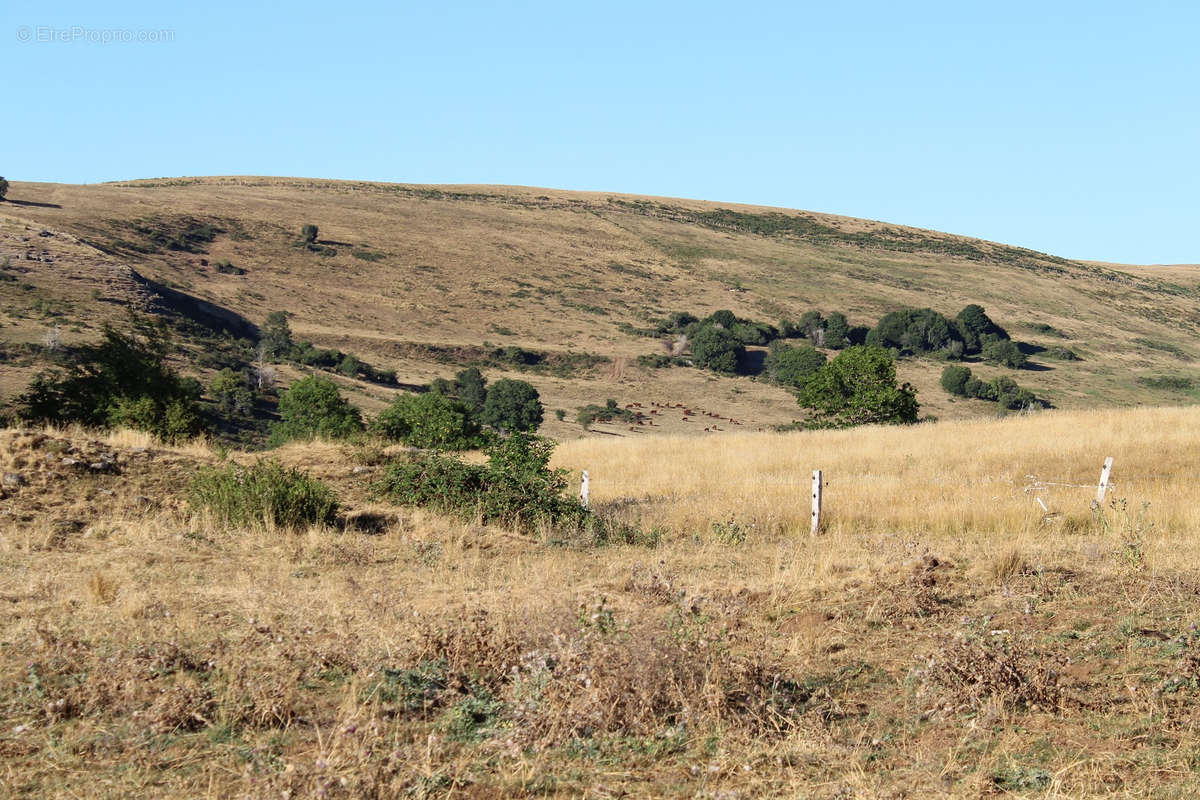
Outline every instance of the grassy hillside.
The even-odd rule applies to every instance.
[[[187,508],[184,488],[195,471],[220,459],[204,445],[168,449],[134,433],[95,438],[74,431],[0,431],[3,484],[0,527],[0,793],[37,796],[656,797],[1193,796],[1197,789],[1200,558],[1194,465],[1200,416],[1195,409],[1133,409],[1045,414],[904,428],[634,440],[600,437],[563,444],[556,461],[591,473],[594,506],[653,532],[639,544],[600,547],[438,517],[371,498],[368,486],[382,471],[379,453],[321,442],[284,447],[277,456],[334,486],[344,506],[338,525],[292,531],[222,525]],[[828,527],[814,539],[807,534],[809,470],[825,469]],[[1113,487],[1096,513],[1089,509],[1101,460],[1114,456]]]
[[[0,260],[10,259],[0,289],[4,338],[10,351],[0,391],[14,394],[37,366],[30,361],[49,325],[58,324],[65,339],[93,336],[99,323],[122,316],[125,305],[180,306],[236,330],[260,322],[273,310],[289,310],[297,337],[350,352],[381,367],[398,369],[401,382],[423,383],[478,358],[484,344],[521,347],[544,353],[545,366],[520,375],[539,388],[549,408],[569,411],[566,423],[549,414],[543,431],[560,438],[582,434],[571,421],[575,407],[605,401],[699,405],[752,429],[790,421],[797,413],[788,392],[748,378],[721,378],[689,368],[648,369],[637,366],[636,356],[662,352],[662,343],[636,332],[672,311],[710,312],[722,308],[768,323],[812,309],[846,312],[853,324],[872,324],[886,311],[902,306],[930,306],[951,316],[968,303],[979,303],[1016,337],[1042,347],[1067,346],[1083,358],[1069,363],[1038,356],[1016,379],[1062,408],[1191,402],[1195,334],[1200,328],[1194,268],[1101,266],[940,233],[814,213],[679,200],[491,186],[433,187],[229,176],[82,186],[14,182],[0,213]],[[993,415],[994,404],[952,399],[936,385],[941,364],[911,359],[900,364],[901,378],[917,385],[924,413],[948,419]],[[368,411],[379,409],[390,391],[348,380],[343,384]],[[303,247],[299,229],[308,222],[321,228],[316,247]],[[701,432],[673,417],[659,421],[662,432]],[[632,436],[626,426],[601,426],[599,431]],[[490,377],[513,372],[505,364],[491,364]],[[1003,370],[980,365],[985,380]]]

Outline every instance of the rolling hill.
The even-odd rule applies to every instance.
[[[29,356],[55,324],[65,341],[93,337],[104,320],[120,320],[128,307],[172,311],[234,335],[246,335],[273,310],[289,310],[295,335],[397,371],[402,384],[422,383],[476,361],[490,378],[517,375],[536,384],[549,410],[565,410],[566,422],[549,413],[543,432],[561,438],[581,435],[573,409],[606,400],[697,406],[753,429],[791,421],[797,414],[794,399],[784,390],[749,377],[723,378],[697,369],[639,367],[637,357],[662,352],[662,344],[646,330],[672,311],[706,314],[726,307],[742,317],[774,323],[810,310],[843,311],[854,325],[872,325],[885,312],[904,306],[927,306],[951,316],[968,303],[978,303],[1015,337],[1034,346],[1030,368],[1019,373],[973,364],[982,378],[1008,373],[1059,408],[1190,403],[1195,336],[1200,329],[1200,272],[1194,267],[1136,267],[1073,261],[1016,247],[877,222],[798,211],[684,200],[500,186],[425,186],[257,177],[211,177],[84,185],[13,183],[0,212],[2,333],[9,354],[0,391],[11,397],[38,366]],[[923,414],[945,419],[994,415],[995,404],[950,398],[938,385],[941,362],[905,358],[899,376],[917,386]],[[368,413],[379,409],[393,390],[349,379],[339,379]],[[501,346],[536,352],[541,363],[518,368],[488,355]],[[659,423],[664,432],[701,431],[674,416]],[[1067,347],[1080,361],[1053,360],[1037,350]],[[318,242],[306,247],[299,231],[305,223],[319,226]],[[626,426],[598,426],[610,434],[631,435]]]

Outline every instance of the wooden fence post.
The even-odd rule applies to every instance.
[[[1114,457],[1108,457],[1105,461],[1102,470],[1099,482],[1096,498],[1096,503],[1099,507],[1103,505],[1106,493],[1108,488],[1111,470],[1113,465]]]
[[[584,509],[589,508],[589,476],[588,471],[584,470],[582,473],[582,477],[580,493],[580,502]]]
[[[811,523],[810,535],[815,536],[818,532],[821,522],[822,496],[822,471],[818,469],[813,471],[812,486],[812,500]]]

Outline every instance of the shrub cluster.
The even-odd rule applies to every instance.
[[[233,464],[223,468],[205,467],[194,477],[189,488],[188,501],[193,510],[210,513],[225,524],[246,527],[271,526],[293,528],[308,524],[330,524],[335,520],[339,504],[335,494],[329,487],[297,470],[288,468],[273,460],[261,460],[249,468]]]
[[[196,380],[182,377],[168,365],[166,359],[171,346],[165,328],[135,321],[133,331],[127,334],[106,326],[101,343],[77,347],[64,355],[59,367],[35,375],[26,392],[17,399],[17,416],[31,421],[56,423],[74,422],[93,427],[130,427],[150,432],[167,442],[176,442],[196,436],[204,427],[198,403],[202,388]]]
[[[966,355],[980,354],[987,361],[1016,369],[1026,366],[1026,356],[1020,345],[1011,340],[1007,332],[988,317],[984,309],[976,304],[969,304],[953,320],[930,308],[897,310],[884,315],[867,336],[867,344],[888,348],[901,355],[934,354],[956,361]]]
[[[616,400],[609,398],[603,406],[592,404],[578,408],[576,420],[586,431],[594,422],[611,422],[617,420],[628,422],[638,422],[638,415],[631,410],[620,408]]]
[[[952,395],[981,399],[996,402],[1006,409],[1040,409],[1048,405],[1045,401],[1038,398],[1029,390],[1021,387],[1013,380],[1005,376],[998,377],[986,382],[974,377],[969,367],[955,365],[949,365],[942,371],[941,386]]]
[[[826,364],[827,360],[825,355],[811,346],[792,347],[776,342],[773,343],[765,361],[764,368],[767,378],[773,382],[792,388],[800,388],[812,376]]]
[[[485,445],[490,437],[484,426],[502,434],[535,431],[542,422],[544,410],[537,390],[527,382],[502,378],[489,388],[478,368],[468,368],[458,372],[452,380],[438,378],[430,384],[429,391],[419,395],[400,395],[376,419],[373,429],[385,437],[417,447],[446,450],[469,449]]]
[[[566,496],[567,470],[551,470],[548,465],[554,445],[552,441],[525,433],[518,433],[494,443],[488,451],[489,459],[486,465],[467,464],[455,458],[434,453],[422,453],[409,460],[392,463],[374,489],[397,504],[431,508],[442,513],[530,530],[539,524],[583,526],[592,516],[576,499]]]
[[[288,361],[311,367],[335,371],[346,376],[384,385],[397,385],[396,371],[379,369],[340,350],[317,348],[309,341],[294,342],[289,324],[287,312],[277,311],[269,314],[260,330],[260,348],[265,359],[272,361]]]

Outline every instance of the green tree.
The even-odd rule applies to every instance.
[[[712,324],[702,326],[691,339],[691,348],[694,361],[699,366],[716,372],[729,374],[736,373],[740,362],[745,352],[745,348],[739,338],[726,328]]]
[[[278,405],[281,421],[272,426],[271,443],[276,444],[293,439],[317,437],[343,438],[363,430],[364,426],[359,410],[342,397],[336,385],[331,379],[320,376],[309,376],[294,382],[280,398]]]
[[[480,371],[473,367],[459,371],[454,378],[454,389],[456,398],[477,417],[482,414],[487,395],[486,381]]]
[[[1027,358],[1017,343],[1007,339],[988,341],[983,347],[981,355],[986,361],[1014,369],[1019,369],[1025,366],[1027,362]]]
[[[352,354],[345,354],[337,366],[337,371],[342,375],[353,378],[358,375],[362,367],[362,363],[357,357]]]
[[[76,348],[74,355],[64,366],[36,375],[25,393],[17,399],[18,416],[32,421],[49,422],[73,422],[96,427],[127,426],[150,432],[167,442],[175,442],[195,436],[203,427],[197,403],[199,393],[195,380],[182,378],[165,361],[172,346],[163,327],[135,320],[132,332],[124,333],[106,326],[101,342]]]
[[[738,320],[732,311],[728,310],[720,310],[710,315],[704,322],[719,325],[727,329],[732,329]]]
[[[825,321],[825,330],[824,345],[830,349],[839,350],[844,348],[849,344],[848,339],[850,327],[846,316],[840,312],[832,312]]]
[[[247,374],[236,372],[230,368],[224,368],[211,379],[209,386],[209,392],[222,415],[227,418],[248,416],[254,409],[254,395]]]
[[[372,428],[387,438],[402,441],[414,447],[443,450],[461,450],[481,446],[480,426],[473,418],[471,412],[462,403],[435,391],[414,395],[399,395],[374,421]]]
[[[9,183],[4,177],[0,177],[0,200],[4,199],[7,193],[9,187]]]
[[[809,338],[815,345],[820,337],[820,333],[824,328],[824,319],[819,311],[812,310],[804,313],[800,318],[797,324],[800,335]]]
[[[958,396],[967,396],[966,385],[972,377],[972,371],[968,367],[956,365],[948,365],[943,370],[941,377],[941,385],[950,394]]]
[[[482,413],[483,423],[502,433],[522,432],[534,432],[543,420],[543,407],[536,389],[530,384],[524,381],[509,379],[501,379],[493,384],[487,393]]]
[[[305,242],[311,245],[316,242],[318,235],[318,226],[310,223],[311,224],[305,224],[302,228],[302,236]]]
[[[773,381],[789,387],[798,387],[802,385],[826,363],[827,359],[823,353],[809,346],[797,347],[776,347],[768,354],[765,364],[765,369],[769,378]]]
[[[956,325],[941,314],[929,308],[918,309],[905,309],[888,313],[882,317],[868,335],[867,344],[896,350],[902,353],[916,354],[940,351],[952,355],[951,343],[962,339]]]
[[[888,351],[878,347],[849,347],[819,370],[801,389],[798,399],[800,405],[812,410],[811,425],[815,427],[846,427],[865,424],[908,424],[917,422],[919,409],[914,390],[909,384],[897,385],[894,361]]]
[[[965,343],[965,351],[969,353],[976,353],[989,341],[1010,339],[1008,333],[1002,328],[994,323],[987,315],[983,307],[977,304],[969,304],[962,309],[957,316],[955,321]]]
[[[288,313],[284,311],[274,311],[268,315],[260,332],[260,343],[262,347],[264,357],[273,360],[287,359],[292,353],[295,346],[288,321]]]

